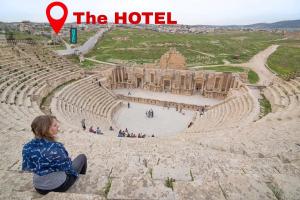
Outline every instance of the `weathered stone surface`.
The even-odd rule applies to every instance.
[[[1,193],[0,195],[0,199],[7,200],[25,200],[40,199],[38,198],[43,197],[43,195],[41,195],[36,192],[27,191],[23,192],[14,191],[10,193]]]
[[[224,197],[220,188],[217,182],[208,182],[204,183],[200,181],[193,181],[189,182],[175,182],[174,185],[175,200],[225,200],[225,197]]]
[[[148,172],[148,170],[143,162],[139,156],[135,155],[128,155],[124,156],[116,156],[116,159],[108,161],[107,166],[111,166],[111,172],[110,177],[117,178],[121,178],[127,174],[131,174],[144,175]]]
[[[183,167],[177,166],[173,168],[172,167],[168,167],[159,165],[158,166],[154,166],[153,171],[153,179],[156,180],[161,180],[163,181],[167,179],[168,177],[171,178],[175,179],[177,181],[189,181],[191,180],[190,169],[186,167]]]
[[[10,171],[1,170],[0,173],[0,185],[1,185],[0,189],[1,193],[5,193],[13,191],[35,191],[33,187],[32,180],[32,174],[28,173],[26,173]]]
[[[219,181],[219,185],[226,199],[234,200],[239,199],[269,199],[276,200],[276,198],[265,182],[261,181],[258,177],[242,175],[233,175],[235,176],[230,176],[222,179]]]
[[[104,199],[103,188],[110,189],[108,195],[110,199],[211,199],[285,199],[298,200],[300,195],[299,187],[300,183],[300,114],[300,78],[298,77],[288,82],[282,80],[266,87],[271,103],[277,109],[260,119],[254,117],[260,111],[257,99],[250,87],[239,81],[239,77],[232,74],[197,72],[186,70],[167,69],[134,68],[116,67],[113,72],[110,68],[104,73],[93,75],[84,79],[82,70],[40,46],[4,45],[0,43],[0,63],[7,66],[1,68],[1,74],[16,74],[1,78],[0,89],[0,116],[2,120],[0,124],[0,199],[76,199]],[[104,87],[111,82],[113,87],[137,87],[138,83],[146,90],[161,92],[165,89],[178,94],[191,94],[198,87],[204,95],[217,98],[224,97],[229,92],[228,98],[218,106],[211,107],[202,117],[198,117],[193,126],[186,132],[169,138],[121,139],[116,138],[116,132],[108,131],[102,136],[81,131],[80,120],[85,117],[88,123],[105,127],[113,123],[110,115],[116,110],[107,110],[113,107],[117,97],[109,91],[90,82],[100,75]],[[60,94],[61,106],[54,104],[53,114],[60,119],[62,132],[58,134],[58,141],[64,143],[72,159],[80,153],[86,153],[88,160],[87,174],[83,176],[65,193],[50,193],[44,196],[37,194],[32,185],[32,174],[20,172],[22,160],[21,154],[23,145],[34,137],[29,128],[33,117],[43,114],[39,106],[43,97],[56,87],[70,80],[80,78],[80,85],[72,85],[75,89]],[[175,178],[174,191],[164,185],[166,177]],[[102,114],[96,114],[92,108],[98,104],[101,105],[98,110]],[[24,74],[30,84],[17,82],[22,81]],[[165,63],[176,64],[176,60],[171,59]],[[85,96],[98,97],[90,101]],[[10,62],[17,71],[11,71]],[[31,73],[43,70],[41,74]],[[112,180],[111,188],[108,181]],[[65,106],[68,99],[69,105]]]
[[[171,48],[170,50],[163,55],[161,56],[160,61],[160,68],[165,69],[186,69],[186,66],[185,57],[179,52],[174,48]]]
[[[300,196],[300,179],[299,177],[289,176],[281,174],[277,174],[272,177],[272,181],[269,186],[270,188],[273,192],[276,197],[282,199],[295,200],[299,200]]]
[[[83,194],[65,193],[61,193],[51,192],[41,198],[38,199],[43,200],[55,200],[53,199],[62,200],[104,200],[105,198],[101,196],[97,195],[89,194]]]
[[[72,193],[89,194],[104,195],[104,188],[108,180],[107,181],[107,177],[100,176],[96,175],[89,174],[87,175],[80,175],[79,179],[77,180],[76,181],[72,187],[66,192],[68,193]]]
[[[108,199],[157,199],[162,200],[160,199],[169,200],[174,199],[174,195],[173,191],[165,186],[163,181],[156,181],[147,176],[137,176],[133,174],[122,178],[117,178],[112,180],[112,184],[108,195]]]

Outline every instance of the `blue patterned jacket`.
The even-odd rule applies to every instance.
[[[53,172],[64,171],[68,174],[71,174],[78,177],[78,173],[74,170],[72,166],[72,162],[68,155],[68,153],[65,149],[62,143],[50,141],[46,139],[34,139],[24,145],[22,153],[23,159],[22,166],[22,170],[29,171],[41,176],[49,174]]]

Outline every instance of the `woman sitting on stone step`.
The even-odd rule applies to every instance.
[[[62,143],[56,141],[59,125],[55,116],[47,115],[43,115],[35,118],[32,123],[31,126],[34,137],[31,141],[24,145],[22,153],[23,159],[22,166],[22,170],[33,172],[33,184],[37,192],[41,194],[46,194],[51,191],[58,192],[65,192],[73,185],[78,177],[78,174],[85,174],[87,167],[87,157],[83,154],[79,155],[72,161]]]

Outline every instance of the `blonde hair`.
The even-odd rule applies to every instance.
[[[54,116],[50,115],[42,115],[37,117],[36,117],[31,124],[31,129],[34,134],[36,138],[44,138],[53,141],[55,141],[55,137],[49,132],[49,130],[54,120],[56,120],[58,119]]]

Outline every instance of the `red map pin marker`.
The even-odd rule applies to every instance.
[[[60,31],[64,24],[66,20],[68,14],[68,10],[65,4],[64,4],[60,2],[51,2],[53,3],[49,4],[46,10],[46,14],[49,22],[55,32],[58,33]],[[57,20],[57,19],[52,18],[50,12],[53,7],[54,7],[57,6],[63,9],[63,14],[62,18]]]

